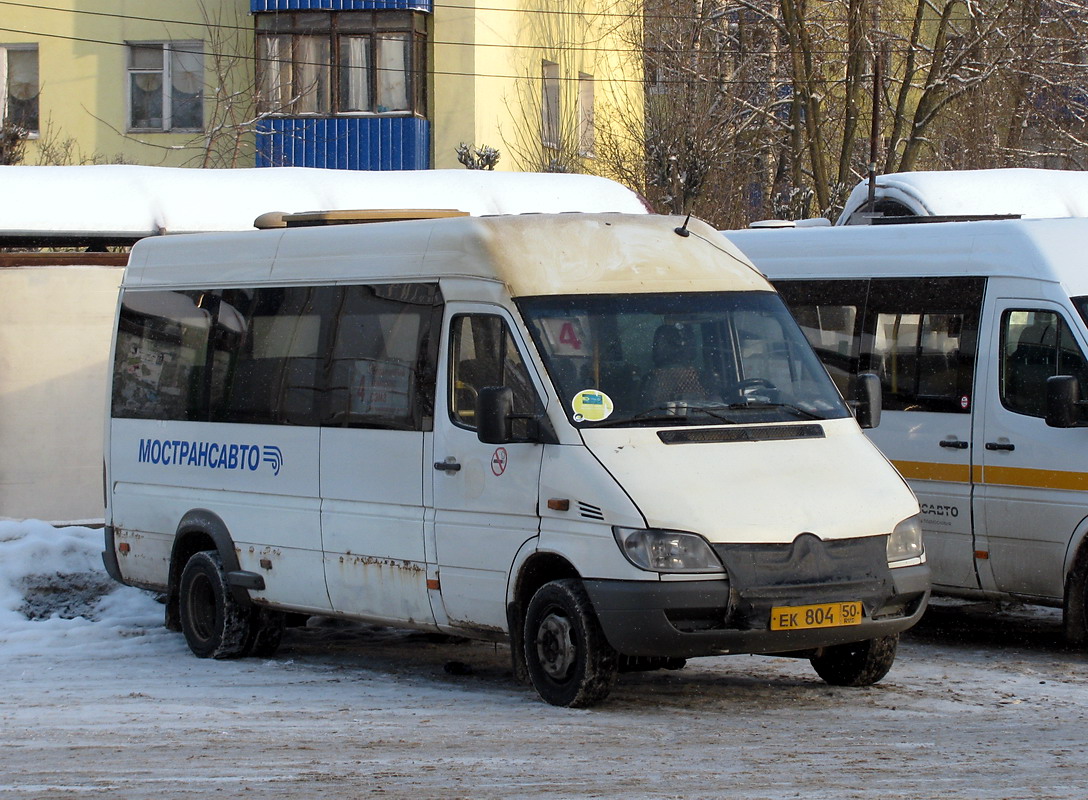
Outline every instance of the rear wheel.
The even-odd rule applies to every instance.
[[[888,673],[895,659],[898,639],[898,634],[863,641],[821,648],[809,660],[819,676],[829,684],[839,686],[864,686],[873,684],[879,681]]]
[[[223,659],[239,657],[244,654],[250,634],[250,609],[244,607],[236,601],[229,587],[219,554],[215,551],[200,551],[191,556],[183,569],[179,585],[180,617],[182,631],[192,652],[199,657]]]
[[[523,644],[529,678],[542,699],[553,705],[571,707],[587,707],[603,701],[611,691],[617,676],[618,657],[606,640],[584,588],[578,580],[564,579],[547,583],[537,591],[530,602],[525,616]]]

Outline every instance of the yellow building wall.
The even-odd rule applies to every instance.
[[[539,171],[558,155],[578,172],[609,174],[597,160],[542,147],[541,140],[541,65],[544,60],[559,63],[562,90],[561,115],[565,144],[577,141],[578,73],[594,76],[596,128],[600,131],[616,123],[617,108],[629,119],[642,119],[641,61],[632,55],[627,35],[636,23],[618,18],[616,5],[597,0],[442,0],[435,8],[431,26],[429,104],[432,124],[433,168],[461,168],[456,153],[459,142],[500,149],[499,170]],[[253,21],[247,0],[50,0],[50,8],[4,6],[4,26],[24,33],[0,32],[0,44],[37,43],[39,56],[41,136],[29,142],[23,164],[120,162],[170,166],[253,166],[252,134],[217,133],[209,143],[200,133],[126,133],[126,42],[200,40],[209,54],[217,52],[253,54]],[[252,84],[252,63],[247,57],[235,61],[220,75],[210,54],[205,59],[205,125],[212,128],[222,109],[213,98],[217,85],[244,95]],[[248,119],[252,111],[242,103],[234,108],[237,119]]]
[[[207,0],[214,28],[203,23],[201,0],[50,0],[49,7],[4,6],[2,27],[23,32],[0,31],[0,45],[31,43],[38,45],[40,88],[40,136],[29,142],[23,164],[53,163],[122,162],[166,166],[203,165],[206,144],[201,133],[126,133],[126,42],[201,40],[211,52],[214,38],[240,33],[250,51],[253,46],[252,19],[248,13],[248,0]],[[209,121],[214,105],[208,92],[216,83],[212,58],[205,58],[205,123]],[[236,87],[251,85],[251,62],[242,60],[227,82]]]
[[[435,168],[459,167],[455,152],[459,142],[498,148],[502,153],[497,169],[529,171],[541,170],[554,159],[581,172],[604,173],[611,171],[595,157],[581,157],[578,151],[578,74],[594,76],[594,121],[598,134],[611,129],[615,138],[641,142],[643,95],[641,58],[633,47],[640,34],[638,15],[625,16],[620,5],[594,0],[454,0],[436,5],[432,45]],[[561,89],[560,114],[562,152],[542,145],[542,62],[558,63]]]

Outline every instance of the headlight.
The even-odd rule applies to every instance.
[[[671,573],[706,573],[723,571],[722,563],[706,540],[695,534],[655,529],[636,529],[613,527],[613,532],[621,550],[631,563],[644,570]]]
[[[922,536],[922,530],[919,516],[915,515],[900,522],[889,536],[887,543],[887,561],[894,566],[898,562],[910,560],[921,560],[924,556],[924,550]]]

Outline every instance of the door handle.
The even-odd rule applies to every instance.
[[[450,472],[455,472],[461,470],[461,465],[455,461],[451,461],[435,462],[433,466],[436,470],[440,470]]]
[[[989,451],[1015,451],[1015,445],[1011,443],[986,442],[985,449]]]
[[[968,441],[952,440],[941,440],[938,444],[942,447],[954,449],[968,449],[969,445]]]

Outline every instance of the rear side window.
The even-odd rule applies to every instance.
[[[985,283],[983,278],[916,278],[903,279],[780,281],[775,284],[842,393],[851,398],[858,372],[873,372],[881,377],[884,410],[969,413],[973,400],[974,368],[977,348],[979,318]]]
[[[405,284],[384,286],[304,287],[126,292],[120,314],[114,375],[113,416],[123,418],[233,422],[237,423],[369,427],[415,430],[428,429],[433,415],[434,381],[441,299],[436,285]]]

